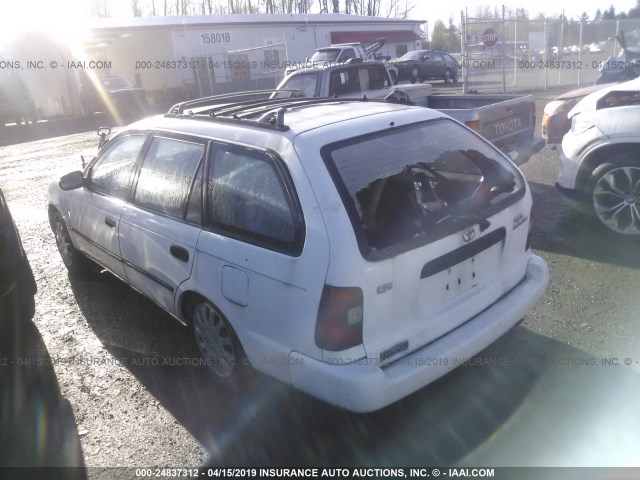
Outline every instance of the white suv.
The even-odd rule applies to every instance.
[[[379,409],[423,387],[488,346],[526,315],[544,293],[549,278],[546,262],[532,254],[529,244],[531,196],[522,173],[501,153],[475,133],[441,113],[424,108],[382,101],[306,98],[237,101],[224,97],[204,99],[175,106],[169,114],[136,122],[109,141],[83,172],[71,172],[49,188],[49,216],[64,263],[73,270],[85,255],[105,267],[193,330],[194,340],[216,379],[229,381],[243,372],[244,354],[252,366],[314,396],[353,411],[364,412]]]
[[[631,81],[610,86],[589,95],[579,102],[568,114],[571,121],[571,129],[562,139],[561,170],[558,180],[558,186],[562,192],[585,202],[602,226],[616,233],[640,237],[640,78]]]

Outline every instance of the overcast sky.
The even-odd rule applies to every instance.
[[[33,28],[41,25],[54,26],[63,29],[81,24],[88,14],[91,0],[65,0],[61,1],[43,0],[0,0],[0,29],[5,30],[1,34],[7,35],[26,26]],[[592,18],[599,7],[603,12],[612,4],[617,12],[627,11],[635,6],[637,0],[586,0],[566,2],[555,0],[536,0],[536,2],[517,0],[508,4],[513,9],[520,7],[525,8],[533,18],[541,11],[547,15],[561,14],[563,7],[568,18],[577,17],[584,11]],[[437,19],[447,22],[451,15],[457,25],[460,20],[460,11],[466,8],[472,17],[478,6],[489,5],[493,8],[496,3],[464,0],[445,0],[441,1],[409,0],[415,6],[410,15],[411,19],[427,20],[430,30]],[[118,16],[128,16],[131,12],[131,0],[108,0],[110,14]],[[317,12],[317,0],[311,12]],[[140,4],[147,4],[145,0],[140,0]],[[156,5],[162,4],[157,0]]]
[[[553,15],[559,15],[563,10],[568,19],[577,18],[585,11],[591,19],[599,8],[603,12],[613,5],[617,13],[627,12],[636,5],[636,0],[616,0],[612,1],[602,0],[585,0],[566,2],[555,0],[520,1],[516,0],[504,4],[511,9],[524,8],[529,14],[530,18],[534,18],[541,12],[548,16]],[[414,0],[415,8],[411,11],[410,18],[428,20],[430,32],[434,24],[438,19],[443,20],[447,25],[449,17],[453,16],[456,25],[460,23],[460,12],[467,9],[469,16],[473,16],[478,6],[490,5],[493,10],[494,5],[503,5],[499,3],[461,0],[428,1],[424,0]]]

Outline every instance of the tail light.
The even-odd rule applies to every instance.
[[[315,335],[315,343],[320,349],[331,351],[341,351],[362,344],[363,340],[363,298],[362,289],[355,287],[335,287],[325,284],[318,311]]]
[[[466,126],[475,131],[479,133],[480,131],[480,121],[478,120],[472,120],[470,121],[466,121],[465,124]]]

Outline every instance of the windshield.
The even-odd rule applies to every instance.
[[[443,119],[423,123],[385,133],[380,132],[329,147],[327,162],[342,195],[360,239],[366,239],[361,248],[365,256],[376,256],[375,252],[411,242],[418,237],[432,234],[446,225],[475,218],[480,219],[485,212],[522,188],[523,184],[516,168],[489,144],[451,120]]]
[[[419,60],[423,57],[426,52],[424,51],[413,51],[407,53],[401,57],[400,56],[400,60]]]
[[[336,48],[331,49],[325,49],[317,51],[313,54],[310,60],[313,62],[317,61],[324,62],[335,62],[342,49]]]
[[[105,88],[109,90],[133,88],[133,85],[125,79],[117,77],[113,77],[109,78],[102,79],[102,83]]]

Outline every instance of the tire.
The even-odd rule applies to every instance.
[[[410,82],[411,84],[415,84],[418,79],[418,69],[414,67],[411,72]]]
[[[623,153],[614,156],[611,161],[597,167],[593,172],[587,186],[587,202],[592,213],[602,227],[613,233],[640,238],[640,155],[629,153]]]
[[[216,382],[225,385],[238,385],[247,380],[252,371],[243,349],[233,329],[219,310],[209,302],[203,299],[198,299],[192,303],[190,320],[195,344],[211,375]]]
[[[59,213],[55,212],[52,217],[51,221],[51,225],[55,238],[57,247],[63,262],[68,271],[73,274],[77,274],[86,271],[87,267],[88,261],[73,245],[66,225],[63,219]]]
[[[450,83],[451,81],[451,70],[447,68],[448,69],[445,69],[443,76],[444,83]]]

